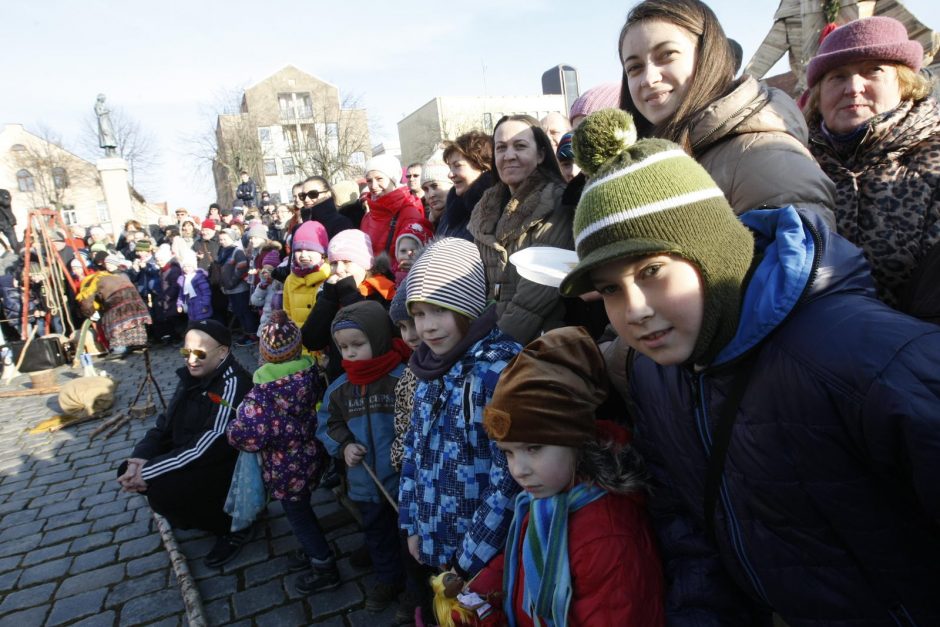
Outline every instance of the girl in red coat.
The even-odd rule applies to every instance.
[[[490,404],[484,410],[484,428],[506,456],[510,472],[523,489],[516,499],[514,515],[503,555],[495,559],[470,583],[470,590],[492,600],[492,591],[503,589],[503,605],[509,625],[656,627],[664,624],[662,571],[644,505],[644,487],[639,461],[626,442],[626,433],[615,425],[596,421],[594,413],[606,396],[604,360],[588,333],[578,326],[551,330],[528,345],[503,371]]]

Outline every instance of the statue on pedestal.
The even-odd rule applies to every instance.
[[[99,146],[105,150],[105,157],[113,157],[117,156],[117,141],[110,118],[110,111],[104,104],[106,98],[104,94],[98,94],[95,106],[95,111],[98,118],[99,140]]]

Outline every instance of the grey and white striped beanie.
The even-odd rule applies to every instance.
[[[410,313],[412,303],[423,302],[438,306],[472,318],[478,318],[486,306],[487,285],[484,267],[478,249],[473,243],[461,238],[448,237],[434,242],[426,248],[407,275],[406,304]]]

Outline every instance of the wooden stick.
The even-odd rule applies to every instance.
[[[188,624],[192,627],[207,627],[208,623],[204,613],[201,597],[197,586],[188,568],[186,557],[181,551],[173,534],[171,526],[165,518],[156,512],[152,513],[165,548],[169,555],[180,589],[187,615]]]
[[[362,465],[373,480],[381,492],[397,513],[400,511],[396,502],[387,491],[384,486],[368,463],[363,460],[359,463]]]
[[[31,396],[38,395],[51,394],[60,391],[61,386],[55,385],[56,386],[51,386],[36,388],[0,392],[0,398],[9,398]]]
[[[94,439],[98,435],[112,426],[121,421],[121,419],[125,417],[126,413],[122,412],[109,419],[105,421],[100,425],[89,435],[89,439]]]

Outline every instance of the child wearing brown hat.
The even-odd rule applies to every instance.
[[[275,310],[259,334],[259,352],[264,363],[253,375],[254,386],[238,407],[237,416],[227,427],[228,443],[241,451],[260,452],[264,484],[273,498],[280,501],[291,528],[302,548],[289,556],[288,569],[294,571],[310,568],[311,572],[298,578],[297,586],[311,579],[318,581],[320,590],[338,586],[340,582],[333,554],[321,528],[310,502],[311,492],[317,485],[328,462],[326,452],[316,436],[317,424],[316,406],[322,393],[318,370],[312,358],[302,354],[300,331],[283,310]]]
[[[654,627],[664,624],[662,573],[651,528],[645,515],[645,486],[638,458],[626,442],[626,432],[612,423],[595,420],[595,411],[608,394],[603,358],[591,337],[582,327],[565,327],[548,332],[526,346],[504,369],[489,406],[485,407],[483,426],[506,457],[510,473],[523,490],[515,499],[514,513],[504,553],[490,563],[470,585],[470,589],[485,596],[502,589],[505,611],[521,625],[528,620],[535,624],[609,625]]]

